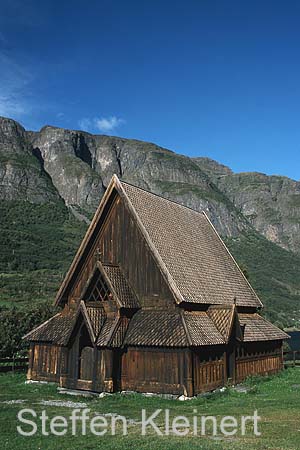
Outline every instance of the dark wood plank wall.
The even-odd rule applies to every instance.
[[[37,344],[32,344],[30,358],[29,366],[28,377],[33,380],[40,380],[53,381],[58,382],[62,368],[62,362],[63,360],[62,355],[65,351],[63,347],[50,344],[46,343],[35,343]]]
[[[255,375],[274,374],[283,368],[282,341],[267,341],[265,342],[261,342],[245,344],[237,348],[236,357],[236,372],[235,381],[240,382],[250,375]]]
[[[236,382],[240,382],[249,376],[253,375],[274,374],[283,368],[283,364],[282,357],[279,355],[269,356],[259,356],[244,358],[236,361]]]
[[[185,370],[185,349],[167,349],[145,348],[129,348],[122,356],[121,386],[123,390],[134,390],[140,392],[170,393],[177,394],[182,394],[186,392],[187,380]]]
[[[226,379],[225,374],[225,364],[224,349],[218,347],[206,348],[202,348],[193,350],[193,380],[194,394],[196,394],[207,391],[212,390],[224,385]]]
[[[224,360],[217,360],[206,362],[202,362],[197,358],[195,358],[194,363],[194,394],[212,390],[224,385]]]
[[[83,376],[87,379],[78,378],[78,352],[75,345],[70,349],[69,356],[69,371],[61,376],[60,383],[62,387],[73,389],[91,390],[97,392],[112,392],[115,390],[113,365],[114,351],[110,349],[100,349],[94,348],[90,350],[91,354],[91,359],[88,367],[85,367],[84,371],[80,371],[81,376]]]
[[[98,258],[107,263],[120,264],[126,275],[131,285],[143,306],[164,306],[175,307],[173,296],[155,263],[152,255],[140,231],[120,197],[117,196],[111,208],[107,218],[101,230],[93,248],[88,257],[83,269],[79,275],[69,298],[69,304],[73,303],[77,304],[80,299],[81,294],[92,272]]]
[[[28,379],[61,382],[62,387],[99,391],[134,390],[142,392],[148,392],[182,394],[190,396],[215,389],[226,384],[226,368],[225,357],[222,357],[219,349],[211,349],[209,357],[206,351],[184,349],[150,348],[130,348],[122,354],[120,368],[117,356],[120,356],[118,350],[93,348],[91,363],[89,369],[89,379],[78,379],[78,334],[70,349],[45,343],[32,344],[31,348],[28,375]],[[283,368],[283,361],[281,347],[278,343],[275,348],[268,343],[264,343],[257,346],[253,343],[248,350],[243,352],[237,352],[235,367],[235,383],[241,382],[250,375],[274,374]],[[256,348],[255,354],[251,351]]]

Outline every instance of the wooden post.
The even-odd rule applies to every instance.
[[[224,361],[223,370],[224,384],[227,384],[228,380],[227,373],[227,359],[226,355],[227,355],[226,351],[224,351],[223,356],[223,363]]]
[[[193,354],[191,350],[187,349],[183,351],[183,352],[184,370],[185,375],[184,379],[183,390],[184,390],[183,394],[187,396],[192,397],[194,394],[194,385],[193,381],[194,377],[193,368]]]

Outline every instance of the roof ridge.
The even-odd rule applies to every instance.
[[[103,263],[99,260],[96,262],[96,266],[97,266],[100,273],[104,278],[113,296],[116,300],[116,301],[119,305],[119,307],[123,307],[124,306],[115,289],[108,275],[105,270]]]
[[[119,316],[117,315],[116,317],[111,319],[112,325],[109,333],[107,337],[107,345],[109,345],[111,344],[114,337],[115,333],[117,329],[117,324],[118,326],[121,320],[121,316]],[[106,320],[110,320],[110,319],[106,319]],[[100,333],[99,334],[100,336]]]
[[[231,306],[230,316],[227,330],[226,331],[226,341],[228,342],[232,333],[233,326],[234,324],[234,320],[236,313],[236,306],[237,305],[233,304]]]

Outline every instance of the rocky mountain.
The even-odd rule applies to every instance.
[[[268,239],[289,250],[300,252],[300,183],[281,176],[268,176],[258,173],[248,173],[234,174],[231,169],[208,158],[190,158],[165,149],[153,144],[140,141],[91,134],[84,132],[45,126],[38,132],[27,132],[17,123],[10,119],[0,118],[0,198],[10,199],[23,198],[31,202],[51,201],[59,195],[67,207],[82,217],[90,218],[97,206],[113,173],[127,181],[176,201],[197,210],[205,210],[220,233],[225,236],[233,237],[252,226]]]
[[[35,133],[31,132],[26,134],[32,145],[32,151],[39,159],[44,169],[50,176],[53,184],[68,207],[73,211],[90,217],[95,210],[111,177],[115,173],[122,179],[186,205],[198,210],[206,210],[220,232],[225,235],[235,236],[248,226],[247,222],[230,201],[211,180],[209,176],[190,158],[175,153],[152,144],[139,141],[106,136],[96,136],[83,132],[66,130],[47,126]]]
[[[37,203],[54,200],[58,200],[59,195],[52,183],[50,178],[47,173],[43,170],[41,164],[34,155],[31,143],[25,130],[18,124],[10,119],[0,118],[0,199],[11,200],[20,199],[25,199],[33,203]]]
[[[7,249],[8,240],[13,248],[16,269],[24,271],[27,263],[28,243],[47,232],[61,235],[61,249],[70,244],[66,252],[71,255],[76,248],[88,221],[97,207],[111,177],[115,173],[124,180],[200,211],[205,210],[220,233],[235,248],[238,255],[237,243],[244,248],[239,260],[257,274],[254,264],[243,260],[247,248],[244,244],[245,236],[256,236],[252,241],[247,238],[247,242],[259,247],[269,248],[267,242],[276,244],[276,256],[286,259],[281,252],[288,251],[285,256],[293,254],[291,264],[295,270],[300,252],[300,183],[281,176],[268,176],[257,173],[233,173],[231,169],[206,157],[191,158],[180,155],[151,143],[108,136],[94,135],[84,132],[46,126],[37,132],[27,131],[15,121],[0,117],[0,210],[7,220],[0,218],[0,224],[5,257],[0,264],[0,269],[3,273],[11,270],[10,255]],[[46,262],[39,249],[38,243],[33,254],[30,269],[44,270]],[[290,280],[285,288],[294,302],[300,300],[300,285]],[[62,258],[61,269],[66,269],[63,261],[69,262],[68,258]],[[286,283],[277,277],[273,283]],[[21,221],[19,213],[25,211]],[[293,308],[298,311],[298,306],[293,303]],[[0,279],[0,304],[1,300],[1,283]],[[52,224],[53,230],[47,228]],[[27,236],[24,240],[25,228]]]

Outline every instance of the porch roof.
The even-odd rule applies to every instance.
[[[254,314],[249,314],[239,313],[238,315],[241,326],[244,327],[244,336],[243,338],[244,342],[266,341],[269,340],[279,340],[288,339],[290,335],[288,335],[280,329],[256,313]]]
[[[60,312],[28,333],[22,338],[25,340],[35,342],[47,342],[59,345],[66,345],[69,339],[73,329],[76,319],[76,313],[71,313],[67,314]]]

